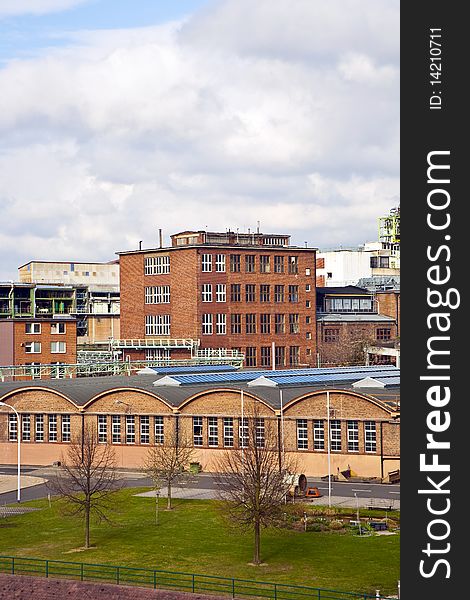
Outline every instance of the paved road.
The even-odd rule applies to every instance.
[[[400,485],[356,482],[332,482],[331,487],[332,504],[368,506],[368,505],[389,506],[399,509],[400,503]],[[210,474],[203,473],[194,478],[176,494],[182,497],[207,498],[213,497],[216,487],[214,479]],[[152,481],[138,472],[121,471],[120,473],[125,487],[152,487]],[[22,501],[47,497],[48,491],[47,486],[43,484],[23,489],[21,495]],[[20,471],[24,474],[46,478],[54,473],[56,469],[49,467],[30,467],[26,466]],[[317,486],[324,497],[314,501],[318,503],[324,503],[328,498],[328,482],[321,480],[321,478],[307,477],[309,486]],[[6,504],[16,502],[16,489],[0,495],[0,504]],[[0,467],[0,476],[4,474],[13,475],[17,472],[15,467]]]

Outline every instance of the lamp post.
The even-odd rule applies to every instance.
[[[359,535],[361,535],[361,527],[359,515],[359,507],[357,494],[355,491],[354,495],[356,499],[356,507],[357,519],[359,530]]]
[[[0,402],[0,406],[4,406],[11,409],[15,412],[17,420],[17,502],[21,502],[21,449],[21,434],[20,417],[18,411],[12,406],[3,402]]]

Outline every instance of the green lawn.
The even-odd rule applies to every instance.
[[[214,502],[202,500],[175,500],[172,512],[163,510],[165,500],[160,500],[159,525],[155,525],[155,499],[134,496],[140,489],[124,489],[117,494],[111,524],[104,523],[92,525],[91,541],[96,547],[83,551],[78,551],[83,545],[83,529],[81,521],[62,514],[60,502],[53,502],[50,509],[47,501],[32,501],[24,504],[43,508],[35,512],[0,520],[0,554],[6,555],[155,568],[304,585],[350,591],[374,593],[379,588],[383,594],[396,592],[399,575],[399,535],[360,537],[348,533],[265,530],[262,535],[262,558],[266,565],[255,567],[249,564],[252,558],[252,538],[250,534],[228,528]]]

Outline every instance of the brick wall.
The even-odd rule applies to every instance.
[[[40,324],[41,330],[39,334],[26,333],[26,322],[22,321],[14,321],[14,364],[19,365],[34,362],[45,364],[49,364],[53,362],[59,362],[67,364],[76,363],[77,355],[77,332],[76,322],[72,320],[64,320],[54,319],[54,321],[44,320],[33,321]],[[25,344],[30,342],[39,342],[41,345],[41,353],[27,353],[25,350]],[[51,353],[51,342],[65,342],[66,348],[66,353]],[[53,324],[65,323],[65,333],[61,334],[57,333],[52,333],[51,328]]]
[[[397,335],[400,336],[400,292],[394,291],[387,291],[385,292],[377,292],[376,297],[378,305],[378,309],[381,314],[392,317],[396,321],[397,327]]]

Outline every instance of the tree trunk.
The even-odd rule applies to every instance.
[[[254,551],[253,562],[255,565],[259,565],[261,561],[260,558],[260,525],[259,520],[255,520],[254,527]]]
[[[167,486],[168,490],[167,507],[168,511],[172,509],[172,505],[171,488],[171,484],[169,481]]]
[[[85,548],[89,548],[90,546],[90,506],[88,502],[85,507]]]

